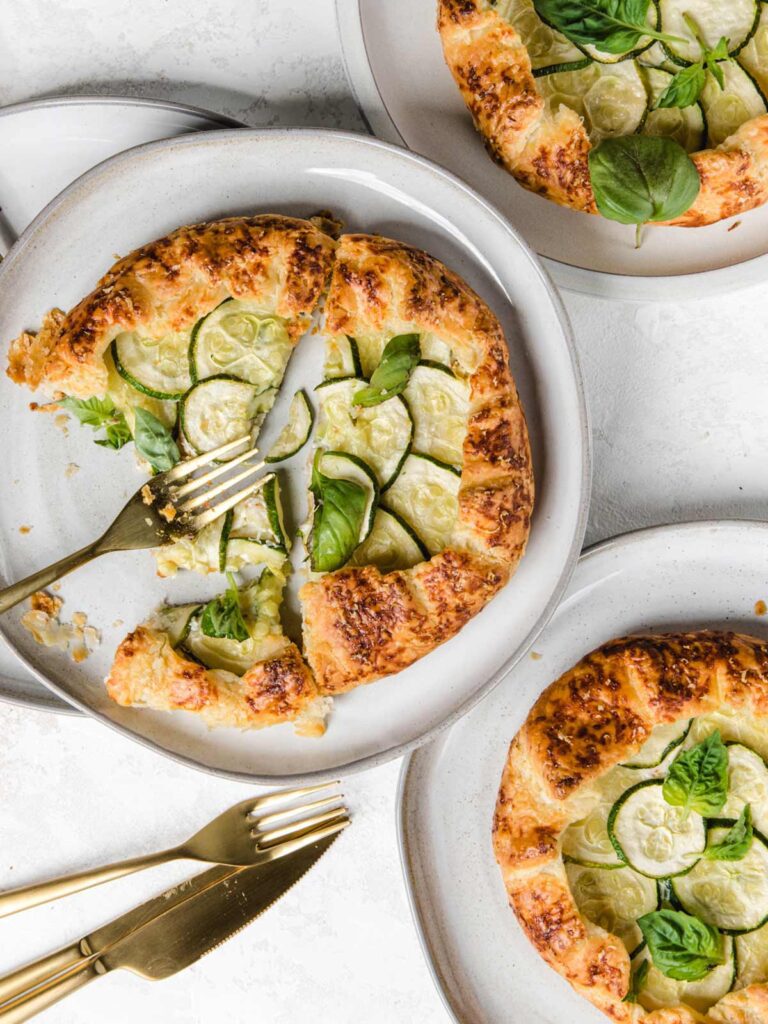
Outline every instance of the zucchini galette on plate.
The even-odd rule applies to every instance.
[[[587,656],[544,691],[511,744],[498,795],[493,830],[494,849],[511,904],[525,933],[544,959],[614,1022],[658,1024],[755,1024],[768,1020],[768,719],[768,644],[736,633],[702,632],[633,636],[608,643]]]
[[[526,188],[560,204],[627,224],[654,222],[687,227],[705,226],[761,206],[768,197],[768,7],[754,0],[717,4],[707,0],[592,0],[438,0],[438,23],[445,59],[491,156]]]
[[[102,433],[96,443],[117,449],[133,441],[141,466],[157,471],[247,434],[255,438],[277,395],[294,346],[326,344],[322,379],[302,380],[281,433],[265,455],[277,477],[204,530],[156,550],[158,575],[226,573],[205,601],[162,606],[120,643],[107,682],[108,694],[121,705],[196,712],[207,724],[248,728],[293,720],[300,735],[322,734],[331,696],[404,669],[456,634],[509,580],[526,548],[533,501],[533,482],[526,424],[509,368],[506,342],[499,322],[484,302],[452,270],[417,248],[378,236],[339,233],[327,215],[307,220],[264,214],[185,227],[124,257],[70,313],[52,309],[38,333],[22,333],[10,346],[9,377],[52,396],[45,409],[65,410]],[[280,608],[291,570],[291,547],[300,560],[303,649],[283,631]],[[292,546],[293,526],[303,511],[281,507],[281,464],[296,456],[292,471],[307,481],[309,513]]]

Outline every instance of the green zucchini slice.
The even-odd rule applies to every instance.
[[[293,346],[284,321],[248,300],[228,299],[196,323],[192,333],[189,354],[191,375],[195,381],[223,374],[249,382],[260,391],[279,386],[292,351]]]
[[[714,146],[718,146],[734,133],[742,124],[751,119],[766,113],[766,102],[765,98],[750,75],[733,60],[719,63],[725,78],[725,88],[722,90],[711,74],[708,75],[706,84],[701,94],[700,101],[706,118],[710,143]]]
[[[379,365],[384,349],[392,337],[392,333],[384,333],[369,336],[361,335],[356,336],[357,349],[362,370],[361,376],[368,379]],[[431,332],[426,332],[419,335],[420,359],[429,360],[451,366],[453,365],[453,355],[451,347],[444,339]],[[473,372],[471,367],[468,372]]]
[[[646,116],[649,100],[645,82],[640,70],[634,61],[624,61],[610,65],[593,64],[580,70],[561,72],[537,78],[538,88],[550,109],[554,112],[563,104],[582,116],[594,146],[606,138],[632,134],[640,128]]]
[[[768,94],[768,6],[762,2],[759,6],[759,17],[754,33],[740,51],[738,55],[738,62],[751,77],[764,95]]]
[[[287,555],[290,545],[283,522],[278,479],[274,477],[258,492],[241,501],[234,507],[229,527],[222,535],[224,543],[224,559],[220,571],[236,571],[247,565],[266,565],[275,573],[284,573]]]
[[[327,451],[320,454],[317,464],[320,472],[326,476],[335,479],[349,480],[363,487],[367,494],[367,503],[359,540],[360,545],[369,536],[373,528],[379,499],[379,489],[375,471],[359,457],[343,451]]]
[[[692,721],[688,720],[657,726],[638,752],[624,763],[623,767],[635,770],[656,767],[662,764],[673,751],[684,742],[690,730]]]
[[[311,433],[314,419],[313,411],[308,399],[303,390],[298,390],[294,395],[291,402],[288,415],[288,421],[265,457],[266,463],[274,463],[284,461],[298,452],[307,442]]]
[[[722,930],[734,934],[755,930],[768,921],[768,847],[764,838],[756,832],[750,849],[742,859],[737,861],[699,860],[689,873],[674,879],[672,884],[676,898],[685,911]],[[708,841],[710,845],[720,842],[728,831],[728,826],[709,828]]]
[[[147,337],[136,332],[122,332],[112,342],[111,353],[117,373],[134,389],[150,397],[169,400],[179,400],[192,384],[189,369],[189,334],[185,332],[173,332],[158,338]]]
[[[684,63],[692,63],[701,59],[701,47],[691,32],[684,17],[686,13],[693,19],[704,42],[712,49],[723,36],[729,40],[730,53],[736,52],[747,41],[754,30],[758,7],[756,0],[728,0],[724,3],[713,0],[660,0],[659,6],[662,31],[667,34],[681,37],[685,42],[666,42],[665,46],[669,53]]]
[[[754,826],[765,835],[768,835],[768,767],[763,759],[756,752],[741,744],[731,743],[727,744],[729,776],[729,787],[727,801],[719,815],[723,818],[738,819],[746,803],[750,804]]]
[[[324,382],[315,389],[320,405],[316,438],[318,444],[331,450],[347,452],[363,460],[374,472],[382,491],[394,480],[410,448],[414,424],[407,404],[399,394],[378,405],[370,407],[355,406],[353,395],[367,384],[357,377]]]
[[[350,336],[342,335],[335,335],[327,338],[325,353],[324,375],[327,380],[348,377],[363,378],[363,371],[356,339]]]
[[[458,516],[458,495],[460,484],[460,473],[453,467],[420,453],[412,453],[407,457],[397,478],[382,497],[384,506],[402,518],[417,535],[430,554],[434,555],[447,546]]]
[[[372,530],[366,540],[357,548],[348,564],[356,566],[373,565],[377,567],[384,573],[408,568],[429,558],[429,553],[410,526],[395,513],[380,506],[376,511]]]
[[[725,937],[726,959],[724,963],[715,967],[703,978],[694,982],[680,981],[667,977],[651,963],[645,982],[639,994],[639,1002],[646,1010],[653,1010],[686,1005],[703,1014],[733,988],[737,972],[737,960],[734,942],[731,937]],[[646,948],[640,955],[642,959],[650,959],[650,955]]]
[[[738,970],[736,984],[739,989],[760,982],[764,983],[768,977],[768,924],[746,934],[735,936],[735,942]]]
[[[643,942],[642,932],[637,924],[638,918],[658,908],[658,893],[655,881],[635,872],[629,866],[607,867],[599,868],[566,863],[566,872],[571,892],[580,911],[587,919],[620,938],[630,953]]]
[[[701,106],[698,102],[682,109],[677,107],[654,109],[654,105],[672,81],[674,76],[666,71],[654,68],[645,68],[645,77],[649,92],[650,108],[641,128],[641,134],[671,138],[689,152],[693,152],[703,148],[706,135],[706,124]]]
[[[196,454],[206,452],[252,432],[258,417],[265,412],[264,405],[269,402],[267,409],[274,400],[273,390],[260,394],[254,385],[231,376],[219,376],[205,379],[194,385],[182,399],[180,407],[180,421],[184,438]]]
[[[181,569],[204,575],[220,571],[222,547],[224,543],[223,534],[231,517],[221,516],[192,536],[184,536],[171,543],[162,545],[154,550],[158,575],[163,578],[172,577]]]
[[[202,609],[203,605],[197,604],[184,604],[180,605],[164,605],[156,612],[155,623],[159,629],[168,635],[171,645],[175,648],[182,644],[188,635],[193,617]]]
[[[105,353],[105,363],[107,367],[108,378],[107,395],[124,415],[131,433],[135,433],[135,408],[143,408],[150,412],[165,426],[171,428],[175,426],[178,415],[178,401],[162,400],[151,397],[129,385],[127,381],[118,374],[110,350]]]
[[[517,30],[523,43],[526,47],[534,70],[551,66],[583,59],[583,53],[564,36],[543,22],[538,16],[531,0],[497,0],[495,10]]]
[[[414,423],[412,449],[452,465],[461,466],[463,459],[463,446],[468,424],[470,388],[468,383],[457,378],[448,366],[430,361],[422,361],[414,368],[404,392]]]
[[[692,811],[686,816],[682,808],[672,806],[664,800],[661,780],[642,781],[624,793],[616,802],[610,813],[607,826],[609,835],[619,857],[637,871],[651,878],[666,878],[690,871],[697,855],[702,853],[706,844],[706,832],[704,818]]]

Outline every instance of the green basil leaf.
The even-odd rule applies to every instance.
[[[637,922],[647,943],[654,965],[666,976],[676,980],[693,981],[703,978],[716,966],[725,962],[724,938],[717,929],[684,912],[664,909],[644,915]]]
[[[114,423],[107,424],[105,428],[106,435],[105,439],[96,439],[95,444],[117,450],[121,448],[132,439],[129,427],[122,416],[120,420]]]
[[[682,146],[670,138],[635,135],[606,139],[589,153],[590,176],[597,206],[602,216],[626,224],[641,224],[672,219],[684,213],[692,204],[699,193],[701,182],[696,166]]]
[[[721,90],[725,90],[725,80],[724,73],[717,60],[724,59],[715,57],[711,54],[715,51],[707,52],[706,59],[706,63],[709,70],[717,82]]]
[[[168,428],[163,424],[151,413],[138,406],[135,410],[135,446],[140,455],[158,472],[163,472],[173,467],[180,459],[179,450]]]
[[[536,13],[548,24],[579,45],[593,45],[605,53],[620,54],[633,50],[643,38],[649,37],[666,42],[684,42],[685,40],[657,31],[646,22],[650,0],[533,0]]]
[[[728,760],[727,751],[722,741],[719,730],[715,730],[710,736],[692,748],[679,754],[672,764],[663,785],[663,797],[670,805],[683,807],[686,813],[694,811],[704,816],[714,817],[718,814],[726,802],[728,787]]]
[[[702,62],[691,65],[677,73],[670,83],[658,98],[654,106],[656,108],[678,108],[683,109],[696,103],[706,83],[706,71]]]
[[[109,397],[100,398],[80,399],[68,397],[57,403],[77,417],[80,423],[90,426],[96,429],[105,429],[106,439],[95,439],[96,444],[118,450],[131,439],[131,434],[122,412],[117,409]]]
[[[229,586],[226,592],[208,603],[203,610],[200,622],[201,631],[206,636],[214,638],[224,638],[234,640],[241,643],[248,640],[250,636],[241,610],[237,586],[232,575],[228,573]]]
[[[643,988],[650,968],[650,961],[646,959],[641,962],[635,971],[632,972],[631,976],[629,989],[622,1001],[628,1003],[637,1003],[639,995]]]
[[[369,385],[354,394],[353,401],[355,405],[370,406],[377,405],[402,392],[406,386],[413,370],[419,361],[421,353],[418,334],[402,334],[394,337],[387,343],[378,366],[373,373]]]
[[[733,861],[741,860],[748,852],[753,842],[754,832],[750,805],[746,804],[738,819],[721,841],[705,850],[703,856],[710,860]]]
[[[339,568],[347,562],[359,543],[368,497],[364,488],[355,482],[342,479],[331,478],[321,473],[318,467],[319,459],[322,453],[318,451],[312,471],[311,488],[315,497],[315,507],[310,538],[310,563],[313,571],[328,572]]]

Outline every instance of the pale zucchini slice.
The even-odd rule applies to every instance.
[[[175,426],[178,415],[178,405],[176,401],[156,399],[136,390],[122,377],[117,372],[110,351],[105,352],[105,363],[107,367],[108,383],[107,395],[113,402],[116,408],[123,413],[131,433],[135,434],[135,408],[142,408],[150,412],[162,423],[169,428]]]
[[[153,624],[159,629],[167,634],[171,644],[174,648],[182,644],[188,635],[193,617],[200,611],[203,606],[199,604],[184,604],[180,605],[164,605],[156,612]]]
[[[658,908],[658,893],[655,881],[635,872],[627,866],[597,868],[566,863],[566,872],[572,895],[580,912],[590,921],[619,937],[631,954],[643,941],[642,933],[636,919]]]
[[[258,417],[263,414],[265,400],[271,405],[275,398],[271,391],[261,394],[254,385],[233,377],[222,376],[209,378],[194,385],[181,400],[180,413],[181,428],[185,439],[195,452],[204,453],[252,432]]]
[[[701,106],[697,103],[684,108],[675,107],[654,109],[654,105],[673,80],[674,76],[666,71],[648,67],[644,73],[648,87],[650,100],[650,108],[641,129],[642,134],[670,138],[677,142],[689,153],[702,149],[705,139],[706,126]]]
[[[320,472],[329,478],[352,481],[362,487],[367,495],[367,502],[358,544],[363,543],[372,531],[379,499],[379,489],[376,475],[372,468],[357,456],[343,451],[327,451],[318,454],[317,465]]]
[[[768,920],[768,849],[764,840],[756,834],[748,852],[738,861],[699,860],[690,872],[672,881],[675,896],[685,911],[722,930],[733,933],[746,932],[759,928]],[[708,835],[709,846],[721,842],[728,831],[728,827],[710,828]]]
[[[401,517],[417,535],[431,555],[438,553],[448,544],[458,516],[458,495],[460,483],[460,473],[454,468],[423,454],[413,453],[407,457],[397,478],[383,496],[383,504]]]
[[[701,59],[701,47],[686,24],[684,14],[688,14],[694,21],[701,37],[708,47],[714,48],[722,36],[729,40],[729,49],[732,54],[743,46],[754,30],[758,6],[757,0],[690,0],[660,0],[659,6],[662,31],[667,34],[681,37],[686,42],[667,42],[665,45],[669,53],[684,63],[692,63]]]
[[[192,332],[190,348],[190,366],[194,380],[225,374],[239,378],[256,386],[259,391],[279,386],[293,348],[284,320],[265,311],[251,300],[228,299],[198,321]]]
[[[737,964],[737,987],[742,988],[760,982],[765,983],[768,978],[768,924],[760,928],[743,935],[736,936],[735,941]]]
[[[768,94],[768,6],[761,2],[759,20],[754,33],[738,54],[738,62],[752,78],[764,95]]]
[[[583,57],[583,53],[564,36],[544,23],[538,16],[531,0],[497,0],[495,10],[517,30],[528,52],[534,70],[565,63],[577,61]]]
[[[468,383],[456,377],[446,365],[423,360],[412,372],[404,392],[414,423],[414,429],[412,446],[414,451],[429,455],[443,462],[460,467],[463,460],[463,446],[468,424],[470,388]]]
[[[394,480],[410,448],[413,429],[411,414],[402,396],[395,396],[376,406],[366,407],[353,405],[353,395],[368,383],[356,377],[324,382],[315,389],[320,405],[316,438],[319,445],[331,450],[348,452],[362,459],[374,472],[382,490]]]
[[[727,935],[724,940],[725,944],[726,959],[724,963],[716,966],[702,979],[692,982],[681,981],[666,977],[662,972],[651,963],[645,982],[639,994],[639,1002],[646,1010],[653,1010],[684,1005],[689,1006],[700,1013],[704,1013],[724,996],[733,987],[736,974],[736,960],[734,940]],[[637,962],[650,958],[649,952],[645,949]]]
[[[335,335],[327,338],[325,352],[324,375],[327,380],[348,377],[362,378],[363,372],[356,338],[344,335]]]
[[[624,767],[634,769],[654,768],[658,766],[678,747],[683,743],[691,728],[691,720],[683,720],[673,723],[657,726],[638,752],[624,763]]]
[[[303,390],[298,390],[294,395],[291,402],[288,415],[288,421],[265,457],[266,463],[274,463],[284,461],[298,452],[307,442],[311,433],[314,419],[313,411],[308,399]]]
[[[220,567],[222,571],[236,571],[247,565],[267,565],[273,572],[284,574],[287,555],[290,545],[283,521],[278,481],[276,477],[266,483],[261,490],[240,502],[234,507],[228,527],[225,532],[222,563]]]
[[[746,746],[729,743],[727,747],[728,755],[729,784],[727,801],[720,813],[720,818],[737,819],[744,807],[749,802],[754,826],[763,834],[768,835],[768,767],[760,756]]]
[[[359,546],[348,563],[355,566],[374,565],[384,573],[409,568],[429,558],[429,554],[413,530],[395,513],[380,507],[376,511],[372,531],[365,541]]]
[[[583,117],[593,145],[598,144],[602,139],[632,134],[642,126],[648,106],[648,93],[641,71],[633,60],[609,65],[594,64],[584,69],[560,72],[538,78],[536,84],[553,113],[562,105],[568,106]]]
[[[685,813],[683,808],[670,805],[664,800],[662,780],[652,780],[639,783],[620,797],[609,815],[608,831],[619,858],[641,873],[653,878],[671,877],[690,870],[697,854],[702,854],[706,844],[705,820],[695,812]]]
[[[134,389],[156,399],[179,400],[192,384],[189,368],[189,332],[173,332],[158,338],[143,335],[138,332],[124,332],[117,335],[111,346],[111,353],[117,373]]]
[[[171,543],[162,545],[153,551],[157,566],[157,574],[162,578],[172,577],[181,569],[205,575],[219,571],[223,532],[227,524],[227,516],[221,516],[201,529],[197,534],[181,537]]]
[[[358,335],[355,339],[362,371],[361,377],[369,379],[379,364],[386,345],[392,338],[392,333],[364,336]],[[439,336],[431,332],[419,333],[420,358],[442,363],[452,368],[454,359],[452,349],[448,342]],[[466,368],[462,367],[468,374],[472,373],[476,367],[471,366]]]
[[[711,146],[718,146],[728,138],[745,122],[766,113],[766,100],[749,74],[733,60],[719,63],[725,77],[725,86],[722,90],[711,74],[707,75],[707,81],[701,95],[700,101],[706,117],[709,138]]]

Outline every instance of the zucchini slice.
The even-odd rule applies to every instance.
[[[281,318],[265,311],[251,300],[227,299],[199,321],[193,328],[189,350],[190,371],[194,381],[223,374],[249,382],[260,391],[279,386],[293,348],[285,323]]]
[[[691,730],[685,743],[685,748],[693,746],[707,738],[716,728],[720,731],[722,739],[726,744],[737,743],[744,745],[768,762],[768,732],[756,718],[739,713],[723,710],[694,718]]]
[[[754,826],[765,835],[768,835],[768,767],[760,756],[749,748],[741,744],[729,743],[727,747],[728,754],[729,784],[727,801],[720,813],[720,818],[737,819],[741,813],[746,803],[750,804]]]
[[[156,626],[168,635],[171,645],[175,648],[182,644],[188,636],[193,618],[202,609],[203,605],[197,604],[184,604],[180,605],[164,605],[156,612],[155,621]]]
[[[134,389],[150,397],[169,400],[179,400],[192,384],[189,369],[189,334],[185,332],[173,332],[158,338],[151,338],[135,332],[122,332],[112,342],[111,353],[117,373]]]
[[[245,565],[266,565],[275,573],[284,573],[285,563],[290,545],[283,523],[278,480],[275,476],[258,492],[241,501],[234,507],[229,527],[222,533],[223,549],[223,562],[220,567],[222,571],[237,571]]]
[[[107,367],[108,379],[107,395],[113,402],[117,409],[123,413],[131,433],[135,433],[135,408],[143,408],[150,412],[165,426],[171,428],[175,426],[178,415],[178,402],[153,398],[135,389],[122,377],[117,372],[110,350],[105,353],[105,363]]]
[[[331,450],[348,452],[363,460],[374,472],[382,491],[394,480],[410,448],[414,424],[407,404],[399,394],[376,406],[368,407],[354,406],[353,395],[368,383],[358,377],[323,382],[315,389],[320,405],[316,443]]]
[[[175,576],[179,569],[183,569],[204,575],[220,571],[221,565],[221,552],[224,541],[223,532],[227,526],[229,517],[224,515],[210,523],[193,536],[184,536],[170,543],[162,545],[154,550],[154,555],[157,565],[157,574],[164,578]]]
[[[272,391],[260,394],[255,386],[237,378],[223,375],[209,378],[194,385],[182,399],[180,407],[180,421],[184,438],[196,453],[206,452],[251,432],[259,414],[264,412],[264,402],[268,401],[270,406],[275,399]]]
[[[658,893],[655,881],[635,872],[629,866],[607,867],[599,868],[566,863],[566,872],[570,888],[578,909],[587,919],[619,937],[630,953],[643,943],[642,933],[637,923],[638,918],[658,908]]]
[[[764,838],[756,832],[749,850],[740,861],[699,860],[689,873],[674,879],[672,883],[675,896],[685,911],[726,932],[733,934],[748,932],[761,927],[768,919],[768,847]],[[709,828],[708,839],[710,845],[720,842],[728,831],[728,826]]]
[[[691,728],[692,720],[670,723],[656,727],[638,752],[624,763],[623,767],[635,770],[658,767],[673,751],[684,742]]]
[[[740,988],[760,982],[765,982],[768,977],[768,924],[748,933],[734,937],[737,961],[737,977],[736,986]]]
[[[526,47],[534,70],[550,66],[583,59],[583,53],[563,35],[543,22],[538,16],[531,0],[496,0],[495,10],[517,30],[523,43]]]
[[[363,371],[356,339],[346,335],[335,335],[327,338],[325,352],[324,375],[326,380],[348,377],[363,378]]]
[[[380,507],[376,510],[372,532],[354,553],[348,564],[356,566],[373,565],[385,573],[410,567],[429,558],[429,553],[413,530],[395,513]]]
[[[468,424],[470,388],[468,383],[457,378],[448,366],[430,361],[422,361],[414,368],[404,392],[414,423],[414,429],[412,446],[414,450],[455,466],[461,466],[463,461],[463,446]]]
[[[360,545],[370,535],[373,528],[379,499],[379,489],[376,475],[372,468],[357,456],[343,451],[327,451],[321,453],[317,463],[319,471],[330,478],[348,480],[360,485],[366,491],[368,498],[359,540]]]
[[[669,53],[683,63],[693,63],[701,59],[701,48],[685,21],[684,14],[688,14],[694,21],[703,40],[712,49],[724,35],[729,41],[729,51],[734,54],[748,40],[754,29],[758,11],[758,3],[754,0],[728,0],[724,3],[716,0],[660,0],[659,6],[662,31],[667,34],[680,37],[686,42],[666,42],[665,47]]]
[[[705,86],[701,94],[700,101],[706,118],[710,143],[714,146],[718,146],[734,133],[742,124],[751,119],[766,113],[766,102],[765,98],[749,74],[733,60],[719,63],[725,78],[725,86],[722,90],[711,74],[708,74]]]
[[[431,555],[438,553],[448,544],[458,516],[458,495],[460,483],[460,473],[453,467],[440,462],[424,454],[412,453],[407,457],[397,478],[383,497],[384,506],[402,518],[416,534]]]
[[[390,332],[367,336],[357,335],[356,340],[362,372],[361,376],[368,380],[379,364],[386,345],[394,335]],[[445,340],[431,332],[419,333],[420,359],[438,362],[452,367],[453,361],[453,355],[451,347]],[[475,367],[468,367],[467,372],[472,373]]]
[[[641,129],[642,134],[671,138],[689,152],[700,150],[705,142],[706,126],[701,104],[696,103],[684,108],[675,107],[654,109],[654,105],[675,77],[668,72],[657,68],[646,68],[644,72],[650,99],[650,108]]]
[[[646,115],[649,99],[641,71],[633,60],[609,65],[593,64],[581,70],[554,73],[537,79],[538,88],[550,109],[554,112],[562,105],[570,107],[583,118],[593,146],[606,138],[632,134],[640,128]]]
[[[692,811],[686,816],[682,808],[672,806],[664,800],[661,780],[642,781],[624,793],[616,802],[610,813],[607,826],[609,835],[619,857],[637,871],[651,878],[665,878],[691,871],[695,855],[703,853],[706,843],[706,832],[704,818]]]
[[[308,399],[303,390],[298,390],[292,398],[288,415],[288,421],[265,457],[267,463],[281,462],[297,453],[307,442],[311,433],[314,420],[314,415]]]
[[[759,17],[754,33],[740,51],[738,55],[738,62],[751,77],[765,96],[768,92],[768,6],[762,2],[759,6]]]
[[[682,1004],[689,1006],[700,1013],[704,1013],[724,996],[734,986],[737,970],[737,959],[734,941],[731,937],[725,937],[726,959],[724,963],[715,967],[703,978],[694,982],[679,981],[665,976],[652,962],[644,984],[639,994],[639,1002],[647,1010],[662,1009],[668,1007],[678,1007]],[[642,959],[651,959],[648,951],[644,950],[641,955]]]

